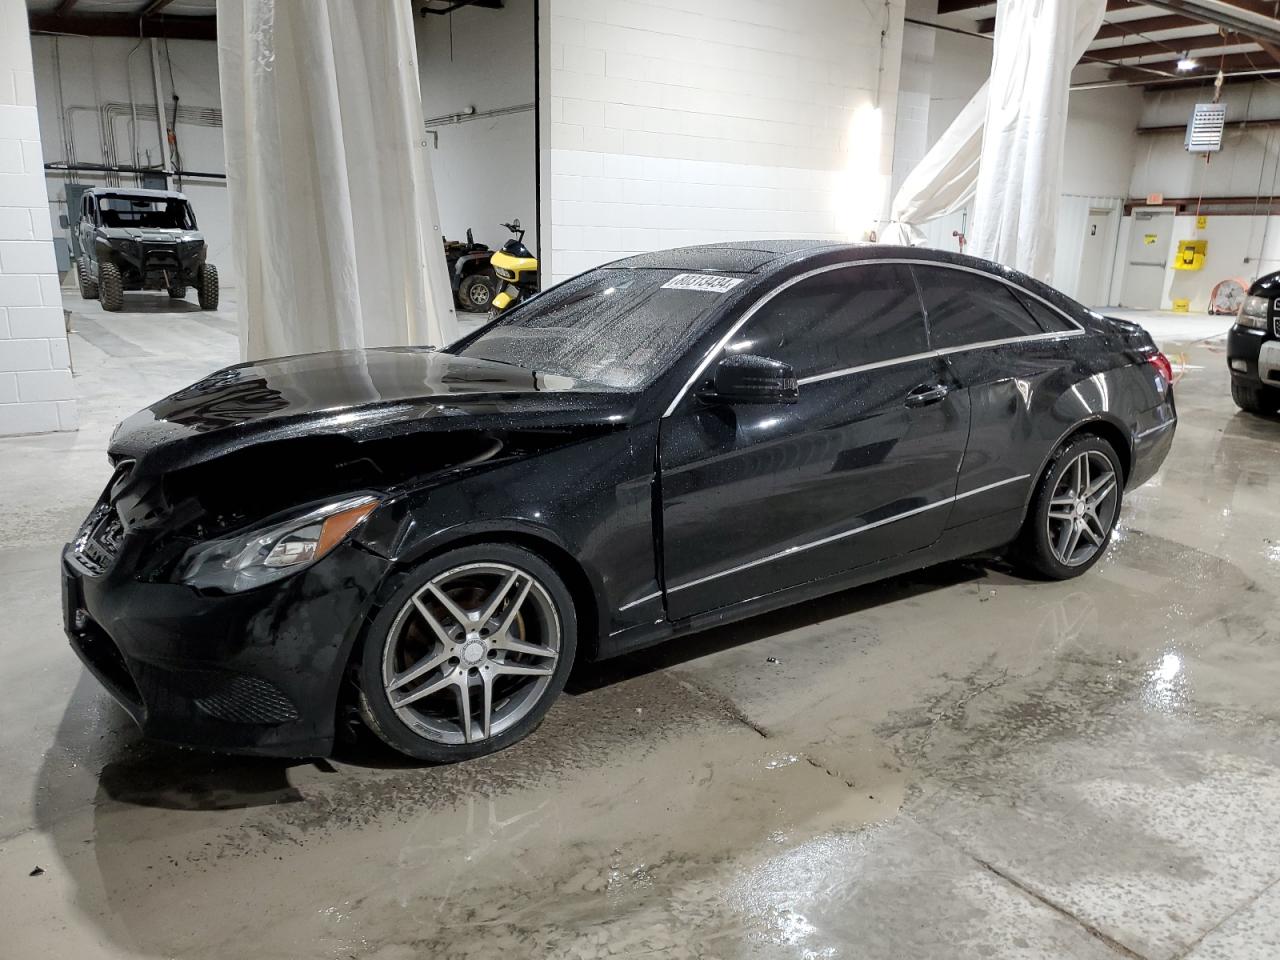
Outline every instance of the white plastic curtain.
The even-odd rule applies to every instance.
[[[906,178],[892,201],[890,223],[882,233],[884,242],[922,245],[927,240],[918,226],[923,222],[958,211],[974,199],[979,177],[979,165],[983,154],[984,130],[988,117],[990,80],[982,85],[921,161]],[[1072,14],[1066,35],[1070,36],[1070,59],[1065,69],[1064,88],[1069,77],[1070,69],[1079,59],[1095,35],[1105,12],[1105,0],[1054,0],[1071,6]],[[1036,6],[1048,0],[997,0],[997,49],[1006,12],[1015,7]],[[1006,29],[1002,32],[1006,41],[1017,41],[1019,37]]]
[[[219,68],[234,246],[240,287],[237,294],[244,359],[332,349],[449,342],[457,333],[424,132],[411,3],[355,0],[217,0]]]
[[[971,252],[1047,281],[1052,277],[1071,71],[1105,15],[1105,0],[998,0],[993,57],[971,234]],[[1076,47],[1082,32],[1085,45]]]

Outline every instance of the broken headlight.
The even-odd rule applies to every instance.
[[[233,593],[276,581],[319,560],[345,539],[379,505],[376,497],[364,495],[333,502],[235,536],[202,543],[187,552],[178,567],[178,579],[190,586]]]
[[[1241,326],[1264,330],[1267,329],[1267,321],[1270,302],[1267,298],[1256,296],[1248,296],[1241,306],[1236,322]]]

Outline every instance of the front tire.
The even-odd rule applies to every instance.
[[[220,296],[218,273],[214,265],[206,263],[199,267],[197,278],[197,289],[199,306],[205,310],[214,310],[218,307]]]
[[[435,762],[454,762],[490,754],[512,745],[535,730],[566,682],[576,651],[577,623],[572,597],[559,574],[536,553],[508,544],[483,542],[431,557],[412,572],[371,624],[359,665],[359,704],[362,718],[374,733],[395,750],[415,758]]]
[[[99,265],[99,300],[104,310],[112,312],[120,311],[123,306],[123,283],[121,274],[118,266],[110,261],[101,261]]]
[[[1280,408],[1280,389],[1246,383],[1235,377],[1231,377],[1231,397],[1239,408],[1247,412],[1260,415],[1273,414]]]
[[[98,284],[89,274],[87,258],[82,255],[77,260],[77,276],[80,294],[82,298],[87,300],[95,299],[99,296]]]
[[[1096,435],[1084,434],[1064,442],[1053,455],[1037,487],[1014,553],[1014,559],[1029,573],[1046,579],[1063,580],[1080,576],[1094,565],[1106,551],[1119,516],[1123,493],[1123,473],[1118,456],[1110,443]]]
[[[464,278],[459,287],[459,299],[463,308],[469,312],[484,313],[488,311],[496,291],[497,284],[489,277],[484,274],[477,273]]]

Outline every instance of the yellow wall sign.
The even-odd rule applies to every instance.
[[[1178,251],[1173,264],[1174,268],[1178,270],[1195,271],[1203,268],[1207,249],[1207,240],[1179,240],[1178,245]]]
[[[1196,227],[1199,231],[1207,228],[1207,216],[1201,215],[1196,217]]]
[[[1144,245],[1155,245],[1159,235],[1152,233],[1144,234]]]

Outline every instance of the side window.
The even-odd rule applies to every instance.
[[[899,264],[853,266],[827,271],[798,282],[768,301],[727,346],[731,350],[764,356],[793,365],[798,379],[925,352],[928,348],[920,302],[909,269]]]
[[[1076,329],[1064,316],[1041,301],[1015,288],[1014,295],[1030,313],[1044,332],[1066,332]]]
[[[917,266],[916,271],[926,309],[932,345],[936,350],[1039,334],[1044,331],[1007,285],[968,271],[929,266]]]

